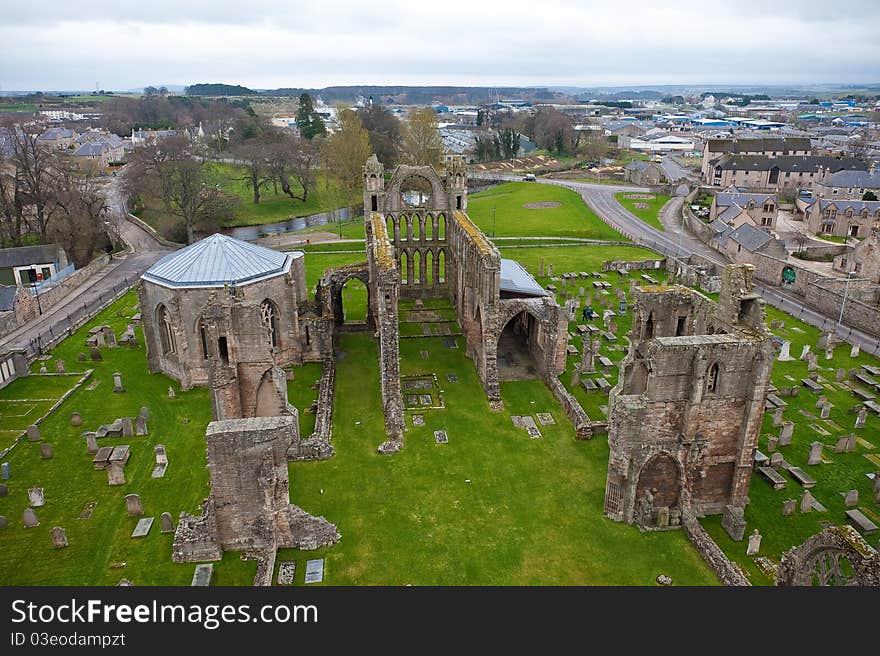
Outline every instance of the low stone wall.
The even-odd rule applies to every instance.
[[[568,418],[574,426],[576,431],[576,438],[580,440],[591,439],[592,435],[591,422],[588,416],[578,401],[564,386],[555,376],[550,376],[546,382],[548,386],[562,406]]]
[[[685,534],[704,560],[715,573],[724,586],[750,586],[751,584],[746,578],[739,566],[730,561],[701,525],[690,509],[682,511],[681,523]]]
[[[692,231],[701,241],[708,243],[715,234],[714,230],[705,222],[694,215],[687,202],[683,204],[682,211],[683,220],[688,229]]]
[[[810,241],[807,246],[802,250],[807,259],[816,260],[822,260],[828,257],[832,257],[843,254],[853,249],[845,244],[817,244],[816,242]]]
[[[177,249],[181,248],[186,244],[183,244],[171,241],[164,238],[151,226],[133,214],[129,213],[126,217],[127,219],[149,233],[161,244],[168,247]]]
[[[616,260],[604,261],[601,266],[602,272],[622,270],[628,272],[634,270],[658,270],[665,267],[666,258],[656,258],[642,261],[626,261]]]
[[[333,403],[335,391],[335,362],[332,357],[324,358],[322,374],[319,384],[315,428],[313,433],[305,440],[294,440],[287,452],[287,459],[291,461],[326,459],[333,455],[334,451],[331,443],[332,435],[332,421]]]
[[[44,312],[68,296],[76,289],[82,285],[89,279],[107,266],[110,262],[111,258],[109,254],[104,253],[84,267],[76,271],[51,288],[39,294],[41,308]]]

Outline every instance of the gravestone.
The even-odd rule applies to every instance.
[[[735,541],[740,541],[743,537],[746,525],[743,513],[743,509],[739,507],[731,505],[726,505],[723,512],[722,519],[722,526],[731,538]]]
[[[786,499],[783,504],[782,515],[787,516],[794,514],[796,506],[796,499]]]
[[[127,512],[129,516],[142,516],[144,513],[142,502],[138,494],[127,494],[125,498]]]
[[[55,526],[50,532],[52,540],[53,545],[56,549],[59,548],[64,548],[68,546],[68,542],[65,530],[61,527]]]
[[[544,258],[541,258],[539,266],[539,270],[538,274],[540,278],[544,276],[545,269],[545,265]]]
[[[83,421],[81,414],[77,412],[72,412],[70,419],[70,424],[73,426],[80,426]]]
[[[157,464],[168,464],[168,461],[165,446],[161,444],[157,444],[154,448],[154,453]]]
[[[121,372],[113,372],[114,389],[114,393],[122,393],[125,391],[122,383],[121,376]]]
[[[163,512],[160,517],[160,521],[161,533],[167,533],[174,532],[175,528],[173,522],[171,514],[168,512]]]
[[[773,409],[773,426],[778,427],[782,425],[783,421],[783,417],[784,407],[780,406]]]
[[[103,359],[102,355],[100,351],[97,347],[92,347],[90,350],[91,361],[102,361]]]
[[[833,406],[827,403],[821,407],[820,412],[820,419],[828,419],[830,415],[830,411]]]
[[[823,443],[817,441],[812,443],[811,442],[811,446],[808,458],[807,465],[817,465],[821,463],[821,459],[822,453]]]
[[[78,361],[83,362],[87,361],[88,356],[83,352],[79,352],[77,357]]]
[[[846,453],[854,452],[856,447],[857,439],[856,435],[852,433],[848,435],[848,441],[845,450]]]
[[[175,398],[175,394],[174,389],[170,386],[169,385],[168,392],[168,397],[169,399],[173,399]]]
[[[855,428],[862,428],[865,426],[867,415],[867,408],[863,407],[859,411],[855,423]]]
[[[670,518],[669,509],[667,506],[657,507],[657,526],[663,528],[668,527]]]
[[[783,455],[780,452],[776,452],[771,455],[770,460],[770,465],[773,469],[777,469],[781,468],[784,461]]]
[[[825,360],[829,360],[833,359],[833,348],[830,348],[830,347],[825,349]]]
[[[55,367],[56,373],[65,373],[65,361],[61,359],[57,359],[55,362]]]
[[[811,493],[807,489],[803,494],[799,504],[799,508],[801,513],[808,513],[811,511],[813,500]]]
[[[124,417],[119,420],[121,422],[122,434],[123,437],[132,437],[134,434],[134,428],[132,420],[130,417]]]
[[[146,420],[143,416],[139,415],[135,418],[135,432],[137,436],[143,436],[148,434],[147,424]]]
[[[108,476],[108,485],[115,486],[124,485],[125,483],[124,465],[119,462],[112,462],[107,466]]]
[[[770,454],[776,451],[777,447],[778,438],[774,437],[769,437],[768,442],[767,449]]]
[[[816,408],[820,408],[827,403],[827,397],[824,395],[820,395],[817,400],[815,406]]]
[[[23,524],[25,528],[30,528],[34,527],[39,526],[39,521],[35,512],[32,508],[27,508],[23,513]]]
[[[837,382],[841,382],[845,381],[847,374],[846,368],[840,368],[836,370],[835,378]]]
[[[33,424],[28,426],[26,430],[29,441],[36,442],[40,441],[41,437],[39,427]]]
[[[859,345],[853,345],[851,349],[850,356],[851,358],[855,358],[859,356],[860,352],[860,348]]]
[[[51,459],[53,456],[53,448],[51,444],[47,443],[40,444],[40,457],[43,459]]]
[[[448,443],[448,437],[445,430],[438,430],[434,432],[435,443],[439,444],[443,444]]]
[[[139,415],[145,418],[145,420],[149,420],[150,418],[150,412],[148,408],[146,407],[141,407],[139,413]]]
[[[792,443],[791,442],[794,428],[794,422],[788,421],[784,421],[781,426],[778,441],[778,446],[786,446]]]
[[[813,353],[808,353],[806,358],[807,364],[807,368],[808,372],[813,372],[818,370],[817,358]]]
[[[4,484],[0,484],[0,498],[8,496],[8,486]]]
[[[131,538],[138,538],[147,536],[154,521],[154,517],[142,517],[139,521],[131,535]]]
[[[849,436],[840,436],[836,444],[833,449],[833,453],[845,453],[849,442]]]
[[[857,489],[850,489],[845,494],[845,506],[849,508],[857,506],[858,502],[859,494]]]
[[[810,352],[810,345],[804,345],[802,349],[802,352],[799,359],[801,360],[805,360],[807,356]]]
[[[424,426],[425,424],[424,416],[419,414],[412,414],[412,422],[413,426]]]
[[[4,516],[0,515],[0,529],[6,529],[8,526],[8,520],[6,516]]]
[[[99,449],[97,438],[94,433],[89,433],[86,435],[87,447],[87,454],[93,455],[97,453]]]
[[[11,476],[11,471],[9,462],[3,462],[0,466],[0,477],[3,480],[9,480]]]
[[[33,507],[39,507],[45,505],[44,494],[43,488],[39,487],[33,487],[28,490],[29,505]]]
[[[307,560],[306,566],[305,583],[317,583],[323,581],[324,559]]]
[[[552,278],[553,274],[553,267],[552,263],[548,263],[547,268],[547,276]]]
[[[762,536],[756,528],[749,538],[748,542],[747,551],[747,555],[751,556],[755,556],[759,553]]]
[[[42,374],[46,374],[49,372],[44,361],[40,365],[39,373]]]
[[[213,571],[214,567],[213,563],[208,563],[206,564],[201,564],[197,565],[191,582],[191,587],[205,587],[210,586],[213,576]]]
[[[787,340],[782,343],[779,355],[777,357],[777,361],[791,361],[795,359],[790,355],[790,350],[791,342]]]

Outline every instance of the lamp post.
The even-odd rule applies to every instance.
[[[839,318],[837,324],[837,332],[840,332],[840,329],[844,312],[845,304],[847,296],[848,288],[851,277],[856,271],[848,271],[847,276],[844,294],[843,296]]]

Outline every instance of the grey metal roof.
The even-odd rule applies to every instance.
[[[751,252],[756,252],[773,238],[764,231],[757,228],[748,223],[745,223],[734,230],[729,236],[730,239],[739,244]]]
[[[283,253],[217,233],[162,258],[141,277],[145,280],[169,288],[190,287],[221,287],[228,284],[247,284],[284,274],[289,270],[293,260],[303,256],[301,252]]]
[[[869,171],[843,170],[832,174],[823,184],[830,187],[843,187],[873,189],[880,189],[880,174],[875,171]]]
[[[505,292],[533,296],[544,296],[549,295],[547,291],[539,285],[532,275],[527,272],[525,268],[516,261],[502,258],[500,261],[501,265],[500,276],[500,291]]]

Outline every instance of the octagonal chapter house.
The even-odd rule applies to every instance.
[[[184,390],[196,386],[210,386],[215,420],[288,414],[284,376],[280,366],[302,362],[302,343],[310,341],[300,335],[299,308],[307,298],[303,252],[279,252],[219,234],[215,234],[163,258],[144,274],[137,290],[142,316],[150,371],[163,373],[179,381]]]

